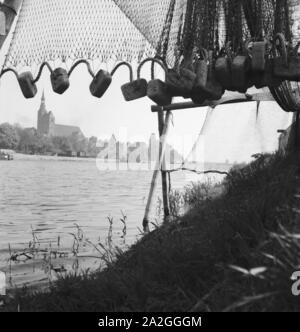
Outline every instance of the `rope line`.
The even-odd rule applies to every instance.
[[[3,69],[0,74],[0,78],[5,74],[9,72],[12,72],[16,77],[18,80],[19,75],[16,70],[15,70],[11,68],[6,68],[8,69]]]
[[[179,168],[171,170],[165,170],[163,171],[169,174],[176,172],[182,171],[186,171],[190,172],[195,173],[198,175],[215,174],[224,175],[228,176],[229,174],[228,172],[224,171],[213,170],[203,171],[198,171],[190,168],[182,167],[183,168]]]
[[[129,70],[130,76],[130,81],[133,81],[133,70],[131,65],[127,62],[124,62],[124,61],[116,65],[112,71],[111,72],[111,76],[115,76],[114,75],[118,69],[122,66],[127,66]]]
[[[53,71],[52,67],[50,66],[48,62],[44,62],[40,67],[39,71],[36,77],[33,82],[33,83],[37,83],[41,77],[43,70],[44,67],[47,67],[49,70],[51,74]]]
[[[81,64],[86,64],[88,72],[91,76],[93,79],[95,76],[94,71],[93,73],[90,63],[86,60],[83,59],[79,60],[72,65],[68,73],[69,78],[77,66],[79,66]]]

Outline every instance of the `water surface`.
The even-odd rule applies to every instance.
[[[82,160],[74,159],[45,158],[25,156],[16,156],[16,160],[9,162],[0,160],[0,270],[7,272],[10,276],[13,284],[31,283],[44,279],[50,264],[43,255],[29,259],[25,257],[19,257],[20,262],[14,262],[8,266],[7,260],[10,254],[22,251],[35,241],[34,245],[43,248],[70,252],[74,244],[74,237],[78,232],[77,224],[84,234],[84,238],[94,243],[102,242],[107,245],[107,240],[110,235],[114,244],[125,248],[136,241],[140,233],[144,210],[151,180],[152,172],[148,170],[113,171],[97,169],[95,160],[86,159]],[[179,188],[186,184],[186,176],[182,173],[175,173],[172,177],[173,188]],[[74,264],[74,257],[67,257],[51,261],[51,265],[69,267]],[[90,258],[82,258],[80,262],[80,269],[96,265],[98,259]],[[85,245],[79,250],[83,256],[94,256],[98,253],[90,246]],[[123,236],[124,225],[120,220],[125,214],[126,218],[126,237]],[[161,189],[159,184],[157,189],[155,199],[160,196]],[[108,220],[109,215],[113,220],[113,225],[111,230]],[[156,218],[155,209],[153,209],[152,220]],[[136,167],[146,168],[141,165]]]

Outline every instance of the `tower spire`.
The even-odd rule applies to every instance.
[[[39,113],[44,114],[46,114],[47,113],[46,106],[45,94],[44,89],[41,97],[41,102],[39,110]]]
[[[44,105],[45,103],[45,92],[43,89],[42,98],[41,96],[41,101]]]

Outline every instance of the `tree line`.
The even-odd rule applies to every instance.
[[[28,154],[39,154],[68,155],[72,152],[78,153],[82,153],[89,156],[97,156],[97,137],[86,138],[76,133],[73,134],[69,137],[49,137],[39,134],[35,128],[22,128],[19,124],[13,125],[6,123],[0,124],[0,149],[7,149],[14,150],[21,153]]]

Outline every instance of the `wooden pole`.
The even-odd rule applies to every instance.
[[[144,216],[143,223],[143,229],[145,233],[149,232],[149,218],[151,209],[153,202],[154,195],[157,183],[158,176],[162,167],[165,154],[165,152],[167,144],[167,138],[171,116],[171,112],[169,110],[166,115],[164,126],[162,131],[161,140],[161,144],[160,155],[155,166],[155,169],[153,173],[150,189]]]
[[[163,199],[164,217],[164,221],[168,223],[170,216],[169,195],[168,181],[166,169],[166,159],[164,155],[163,159],[161,171],[162,183],[162,195]],[[165,119],[163,110],[161,109],[158,113],[158,125],[160,141],[160,154],[161,156],[162,146],[162,140],[163,130],[165,123]]]
[[[299,127],[300,123],[299,119],[300,117],[300,113],[299,111],[295,113],[294,117],[295,121],[294,120],[295,126],[295,149],[298,149],[300,144],[299,133],[300,135],[300,129]]]
[[[216,101],[207,101],[202,104],[196,104],[192,102],[188,102],[174,103],[170,105],[162,107],[155,105],[152,106],[151,109],[152,112],[160,112],[161,108],[165,111],[169,111],[189,109],[195,108],[206,107],[210,107],[214,108],[221,105],[240,103],[248,102],[261,101],[275,101],[271,93],[264,92],[262,93],[256,93],[251,95],[249,94],[244,94],[231,92],[225,94],[220,100]]]

